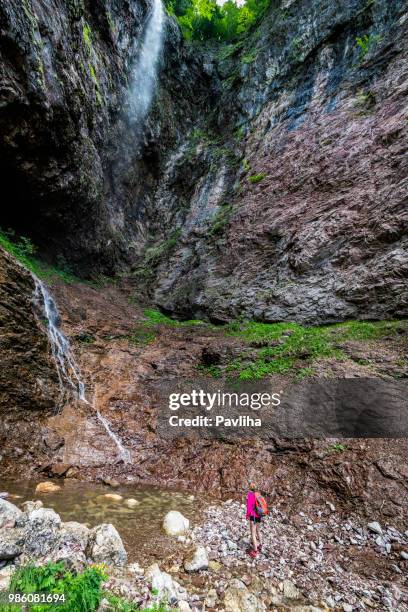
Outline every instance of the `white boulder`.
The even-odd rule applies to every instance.
[[[8,590],[10,586],[11,580],[13,574],[16,570],[16,566],[10,565],[9,565],[4,568],[0,570],[0,591],[6,591]]]
[[[379,535],[383,535],[383,531],[380,525],[377,521],[375,521],[367,524],[367,528],[370,529],[368,530]]]
[[[151,583],[152,589],[156,590],[157,594],[160,599],[165,598],[169,601],[170,604],[180,601],[186,598],[187,594],[186,590],[167,573],[160,570],[158,564],[152,564],[146,571],[145,576]]]
[[[25,534],[23,529],[13,528],[5,528],[0,530],[0,561],[8,561],[13,559],[19,556],[23,552],[24,538]]]
[[[188,519],[182,515],[179,511],[170,511],[165,515],[163,522],[163,528],[166,534],[172,536],[177,536],[185,534],[188,531],[190,523]]]
[[[189,554],[184,561],[184,569],[188,572],[192,572],[202,570],[208,568],[209,561],[206,549],[202,546],[197,546],[192,553]]]

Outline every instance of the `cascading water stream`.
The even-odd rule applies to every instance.
[[[96,389],[92,403],[86,399],[85,390],[85,385],[80,376],[78,367],[73,356],[69,342],[60,329],[60,318],[56,304],[53,298],[49,293],[41,281],[34,275],[32,275],[35,283],[34,300],[37,305],[41,310],[46,321],[47,327],[47,332],[51,348],[52,355],[55,362],[59,379],[61,394],[62,399],[65,395],[67,387],[73,391],[80,401],[85,403],[93,408],[98,419],[111,439],[117,447],[121,458],[125,462],[130,462],[130,453],[124,447],[120,439],[112,430],[109,421],[101,415],[100,411],[96,408],[97,402]]]
[[[129,94],[130,118],[137,123],[141,125],[146,117],[152,101],[155,89],[159,56],[162,49],[165,13],[161,0],[153,0],[151,12],[147,22],[143,39],[139,51],[138,60],[132,72]]]

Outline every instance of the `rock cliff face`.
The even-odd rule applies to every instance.
[[[177,26],[167,17],[163,25],[167,48],[161,59],[163,77],[157,96],[157,103],[146,126],[140,114],[134,112],[132,96],[138,97],[138,84],[132,82],[152,7],[151,1],[86,2],[79,0],[49,3],[42,0],[0,2],[0,61],[2,68],[0,79],[0,156],[3,173],[3,188],[9,193],[0,219],[1,227],[12,227],[23,234],[28,234],[43,250],[62,262],[69,261],[85,273],[104,271],[112,274],[132,258],[141,218],[145,216],[156,185],[163,155],[176,134],[178,121],[188,122],[188,115],[195,112],[194,101],[187,106],[180,92],[194,86],[196,97],[207,88],[206,78],[197,81],[198,63],[186,54]]]
[[[35,287],[32,276],[10,256],[0,249],[0,343],[1,357],[0,380],[0,418],[2,425],[0,431],[0,455],[13,461],[26,453],[34,454],[43,443],[41,434],[46,434],[46,430],[41,431],[41,422],[54,412],[59,400],[58,375],[49,352],[47,335],[33,300]]]
[[[30,235],[53,259],[67,260],[85,274],[126,272],[139,297],[153,298],[165,310],[182,315],[199,315],[222,321],[242,315],[268,321],[294,319],[306,322],[325,322],[354,317],[379,318],[407,314],[407,298],[404,282],[407,270],[405,227],[407,122],[406,117],[408,21],[405,2],[350,0],[340,2],[274,0],[264,21],[245,39],[233,45],[190,48],[182,40],[175,22],[165,17],[155,96],[147,121],[132,113],[132,81],[153,3],[143,1],[71,2],[28,0],[24,4],[0,1],[2,73],[1,77],[0,152],[5,186],[12,192],[0,217],[0,224]]]
[[[407,11],[400,2],[316,2],[273,2],[268,17],[247,42],[227,49],[213,64],[223,83],[216,111],[216,124],[205,124],[197,147],[192,146],[194,160],[208,156],[209,168],[197,183],[181,229],[180,240],[170,259],[159,266],[159,279],[155,286],[156,302],[171,312],[201,312],[218,321],[241,315],[267,321],[294,319],[309,322],[324,322],[355,317],[380,318],[407,313],[407,295],[404,281],[407,271],[406,213],[407,137],[406,104],[407,86]],[[190,152],[179,163],[180,173],[186,173]],[[362,50],[355,40],[366,35],[367,49]],[[222,130],[221,146],[214,135],[214,129]],[[162,201],[163,215],[169,199]]]

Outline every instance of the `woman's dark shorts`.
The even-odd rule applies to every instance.
[[[250,516],[250,521],[256,523],[261,523],[261,518],[263,517],[256,517]]]

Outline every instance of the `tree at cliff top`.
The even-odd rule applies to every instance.
[[[270,0],[247,0],[241,7],[233,0],[228,0],[221,6],[214,0],[167,0],[166,5],[168,12],[176,17],[182,29],[184,35],[186,39],[203,41],[208,39],[223,40],[230,40],[247,31],[263,14],[269,5]]]

